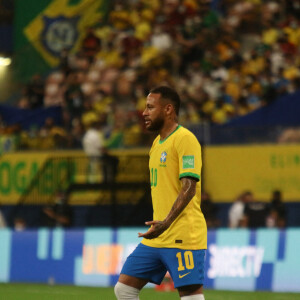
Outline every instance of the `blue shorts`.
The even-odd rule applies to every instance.
[[[132,253],[128,257],[120,273],[135,277],[150,280],[148,281],[157,284],[161,283],[168,270],[174,282],[175,288],[188,285],[199,284],[203,284],[204,278],[204,268],[205,250],[185,250],[174,248],[157,248],[146,246],[140,243]]]

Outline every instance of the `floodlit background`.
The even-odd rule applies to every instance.
[[[182,99],[180,123],[194,133],[202,145],[202,209],[209,227],[205,287],[211,290],[293,292],[294,299],[300,291],[300,263],[298,257],[300,249],[300,54],[300,1],[268,0],[128,0],[124,1],[86,0],[0,0],[0,275],[1,289],[16,300],[9,290],[12,283],[25,283],[29,289],[40,289],[30,284],[93,286],[111,289],[116,282],[123,263],[139,241],[136,233],[146,230],[144,222],[153,218],[149,183],[148,154],[154,135],[146,132],[142,116],[149,89],[161,84],[175,87]],[[162,286],[148,289],[170,290],[167,277]],[[38,293],[47,294],[47,289]]]

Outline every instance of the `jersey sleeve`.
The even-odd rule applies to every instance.
[[[188,177],[192,177],[198,181],[200,180],[201,168],[202,164],[201,153],[201,147],[196,137],[191,134],[189,135],[185,135],[177,141],[177,148],[179,163],[179,178]]]

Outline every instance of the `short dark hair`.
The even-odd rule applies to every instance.
[[[159,86],[152,89],[151,89],[150,93],[159,94],[160,94],[162,98],[170,100],[174,106],[177,117],[179,115],[180,105],[181,100],[178,94],[173,88],[166,86]]]

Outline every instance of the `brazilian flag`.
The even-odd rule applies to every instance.
[[[58,66],[59,62],[59,55],[63,49],[68,49],[72,52],[78,50],[85,35],[87,28],[102,23],[107,12],[109,1],[103,0],[32,0],[28,1],[20,0],[15,0],[14,38],[15,52],[14,62],[17,78],[26,81],[35,73],[43,74],[51,68]]]

